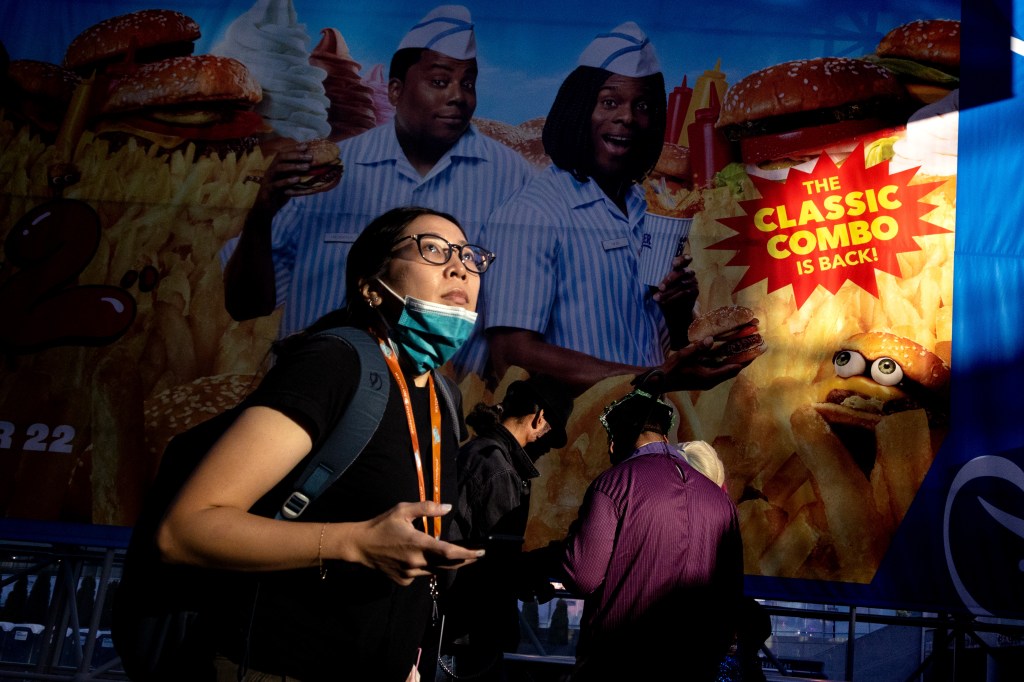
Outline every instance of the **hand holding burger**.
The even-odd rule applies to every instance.
[[[734,377],[755,359],[767,350],[767,345],[758,332],[758,321],[751,309],[739,305],[720,308],[695,318],[688,328],[690,343],[683,348],[669,353],[663,365],[638,375],[632,384],[647,386],[650,390],[662,393],[687,390],[708,390]]]
[[[326,139],[315,139],[305,142],[281,141],[276,147],[276,152],[262,179],[261,190],[257,202],[273,211],[279,209],[290,197],[307,195],[330,190],[339,183],[343,174],[343,166],[337,145]]]

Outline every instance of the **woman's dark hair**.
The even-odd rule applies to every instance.
[[[591,120],[600,90],[612,73],[606,70],[589,66],[578,66],[565,80],[560,87],[546,120],[542,135],[543,146],[555,165],[571,174],[582,183],[592,175],[593,144],[591,138]],[[644,78],[660,97],[655,97],[651,103],[649,136],[640,152],[637,162],[630,179],[634,182],[640,182],[654,167],[662,149],[666,119],[666,99],[664,77],[660,72]]]
[[[462,229],[458,220],[449,214],[429,208],[414,206],[393,208],[372,220],[362,231],[353,244],[347,258],[345,277],[347,306],[330,312],[315,321],[304,330],[277,342],[274,346],[275,353],[286,352],[290,347],[293,339],[301,339],[313,333],[339,326],[370,327],[376,319],[372,309],[364,299],[360,291],[361,284],[383,274],[391,260],[394,244],[408,225],[420,216],[428,215],[437,216],[451,222]]]
[[[490,406],[479,402],[465,419],[466,423],[478,434],[484,433],[492,430],[504,419],[533,415],[543,408],[538,397],[525,381],[519,381],[513,383],[508,389],[502,401],[496,405]]]

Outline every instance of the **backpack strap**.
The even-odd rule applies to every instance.
[[[463,427],[457,411],[461,404],[455,400],[455,395],[459,395],[459,388],[452,380],[439,372],[435,371],[434,374],[435,382],[435,386],[439,388],[445,400],[455,436],[457,442],[461,442],[463,438]]]
[[[387,404],[390,388],[389,373],[377,342],[363,330],[350,327],[336,327],[319,333],[332,335],[346,343],[357,352],[360,372],[357,388],[346,410],[297,480],[294,490],[284,502],[275,518],[292,520],[298,518],[313,500],[340,477],[361,452],[378,428]]]

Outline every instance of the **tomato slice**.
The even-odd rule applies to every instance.
[[[879,119],[864,119],[843,121],[779,133],[744,137],[740,142],[741,155],[744,163],[755,164],[769,160],[790,157],[797,158],[814,155],[829,147],[839,144],[848,144],[852,148],[866,137],[874,137],[891,130],[891,125]]]

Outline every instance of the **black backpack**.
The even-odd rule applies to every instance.
[[[178,435],[169,442],[130,539],[120,584],[113,596],[112,637],[126,674],[137,682],[158,682],[174,680],[213,680],[214,636],[212,618],[203,616],[203,608],[245,582],[247,574],[163,563],[156,545],[156,532],[169,505],[209,449],[233,422],[243,407],[236,406]],[[386,407],[390,386],[389,372],[375,340],[360,329],[341,327],[319,332],[339,338],[358,352],[361,377],[351,402],[323,444],[306,464],[291,473],[293,491],[283,502],[276,518],[297,519],[309,504],[347,469],[376,431]],[[435,375],[459,434],[460,428],[451,386],[445,376]]]

